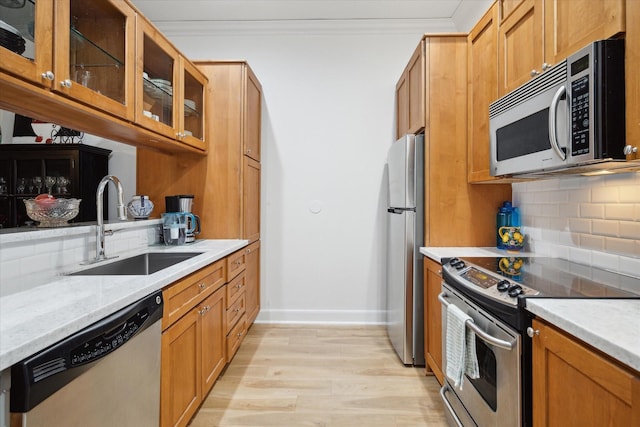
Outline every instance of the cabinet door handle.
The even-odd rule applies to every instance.
[[[206,284],[203,282],[204,283],[201,283],[197,286],[202,290],[204,290],[206,288]]]
[[[44,79],[52,81],[55,77],[54,73],[52,71],[48,70],[48,71],[42,73],[41,76]]]
[[[540,335],[540,331],[538,329],[534,329],[531,327],[527,327],[527,331],[526,329],[527,335],[531,338],[535,337],[533,336],[538,336]]]
[[[540,72],[534,69],[532,71],[531,69],[530,76],[533,77],[534,77],[540,74]]]
[[[66,79],[62,81],[61,80],[60,84],[62,87],[67,88],[71,88],[72,86],[72,81],[70,79]]]

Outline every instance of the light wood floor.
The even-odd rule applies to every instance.
[[[220,378],[192,421],[190,427],[237,426],[263,426],[381,427],[446,426],[442,405],[438,394],[439,386],[434,376],[424,376],[424,368],[404,367],[392,348],[383,327],[331,327],[254,324],[250,330],[234,359]]]

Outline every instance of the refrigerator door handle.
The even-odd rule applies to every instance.
[[[389,208],[388,207],[387,212],[395,214],[401,214],[408,211],[413,212],[417,211],[416,210],[416,208]]]

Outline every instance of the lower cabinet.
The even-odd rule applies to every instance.
[[[227,310],[226,297],[226,260],[223,259],[195,272],[162,290],[165,302],[161,353],[161,408],[160,415],[162,427],[186,426],[226,365],[227,360],[226,343],[227,338],[226,321]]]
[[[227,362],[230,362],[240,346],[247,330],[246,317],[245,313],[246,309],[245,288],[246,290],[246,276],[245,271],[243,271],[228,283],[226,288],[226,299],[227,303],[226,312],[226,320],[226,345],[227,351],[226,358]]]
[[[444,381],[442,367],[442,314],[441,305],[438,299],[441,289],[441,265],[429,258],[424,257],[424,346],[426,366],[427,372],[433,373],[441,385]]]
[[[533,336],[533,426],[581,426],[640,426],[640,374],[623,365],[585,344],[568,334],[542,321],[534,320],[532,326],[539,334]]]
[[[245,291],[247,322],[247,328],[250,327],[258,316],[260,309],[260,241],[256,241],[248,246],[245,250],[246,270],[246,287]]]

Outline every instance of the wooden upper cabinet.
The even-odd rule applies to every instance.
[[[640,26],[636,24],[640,21],[640,1],[631,1],[626,4],[626,54],[625,62],[626,96],[626,125],[627,129],[626,140],[629,145],[636,148],[636,152],[631,152],[627,157],[628,160],[633,160],[640,159],[640,104],[638,101],[640,98],[640,75],[637,71],[640,67]]]
[[[605,426],[640,426],[640,377],[638,373],[624,366],[571,336],[541,321],[534,320],[532,328],[540,332],[533,337],[533,426],[538,427],[553,425],[566,427]]]
[[[176,139],[201,150],[207,150],[204,125],[206,77],[192,64],[188,62],[170,42],[144,17],[139,16],[137,28],[137,54],[135,79],[138,81],[135,114],[135,121],[142,126],[169,138]]]
[[[532,72],[540,72],[544,59],[543,24],[543,0],[524,0],[517,7],[501,24],[498,33],[498,90],[500,97],[529,80],[532,76]]]
[[[261,98],[262,90],[261,85],[251,68],[245,66],[244,70],[245,74],[244,109],[244,154],[260,163],[261,145]]]
[[[78,0],[68,0],[54,1],[45,0],[34,3],[27,1],[24,7],[16,9],[0,8],[0,19],[16,26],[21,42],[5,43],[6,47],[0,47],[2,58],[0,67],[5,71],[50,89],[58,93],[126,120],[132,120],[134,99],[133,79],[135,51],[135,11],[127,2],[115,0],[101,0],[89,2]]]
[[[498,77],[497,70],[498,4],[494,4],[478,22],[468,35],[468,70],[467,75],[469,91],[468,96],[468,181],[473,183],[494,180],[490,173],[489,104],[498,98],[497,81]]]
[[[396,137],[399,138],[406,134],[413,134],[418,133],[426,127],[426,100],[428,96],[425,86],[425,75],[426,59],[425,50],[429,40],[422,39],[416,48],[396,86]]]
[[[505,17],[500,26],[498,46],[499,80],[499,94],[504,95],[593,41],[609,38],[625,31],[625,0],[524,0],[513,7],[513,11]],[[503,2],[503,6],[510,7]]]
[[[0,7],[0,19],[20,33],[10,45],[8,41],[0,43],[0,70],[30,81],[42,86],[50,87],[55,76],[53,72],[53,0],[39,0],[34,3],[26,2],[24,8],[16,9]]]
[[[552,65],[557,63],[576,51],[596,40],[609,38],[617,34],[625,31],[625,0],[545,0],[544,20],[545,32],[545,62]],[[638,0],[632,0],[627,3],[632,3]]]

